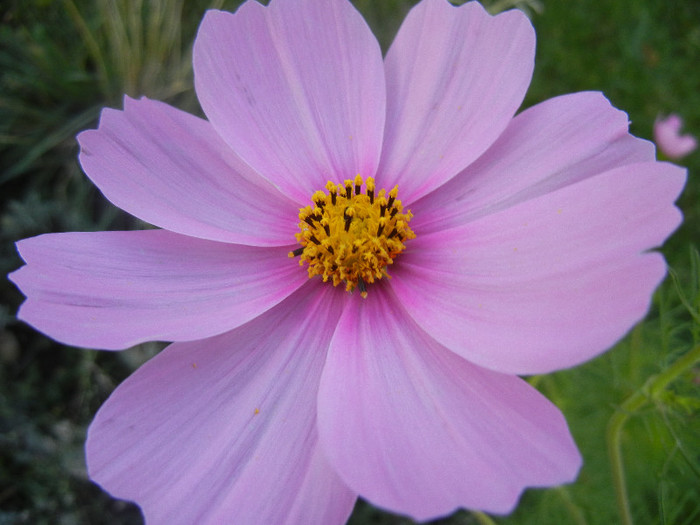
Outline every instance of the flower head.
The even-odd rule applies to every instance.
[[[151,339],[173,342],[119,386],[99,411],[88,432],[87,459],[90,476],[115,496],[138,502],[150,523],[343,523],[359,495],[382,507],[424,521],[464,507],[498,513],[511,512],[525,487],[561,484],[575,479],[581,460],[561,412],[516,374],[542,373],[576,365],[605,351],[646,314],[652,292],[665,275],[664,259],[654,251],[682,220],[673,203],[685,183],[684,169],[655,161],[654,145],[628,134],[628,117],[595,92],[556,97],[515,115],[532,77],[535,37],[530,21],[517,10],[490,17],[477,2],[454,7],[445,0],[423,0],[409,13],[385,59],[367,25],[347,0],[272,0],[267,7],[249,0],[234,14],[210,10],[203,20],[194,47],[195,87],[207,121],[157,101],[125,99],[123,111],[104,109],[98,129],[80,133],[80,160],[87,175],[114,204],[159,228],[145,231],[52,234],[26,239],[17,245],[26,265],[10,276],[27,296],[18,316],[61,342],[117,350]]]
[[[671,114],[664,118],[657,118],[654,125],[654,139],[661,151],[665,155],[670,159],[677,160],[689,154],[697,148],[697,141],[695,137],[689,134],[681,135],[680,131],[684,122],[677,114]]]

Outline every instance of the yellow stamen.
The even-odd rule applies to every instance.
[[[402,204],[398,198],[398,185],[387,194],[383,188],[375,195],[375,181],[369,176],[365,182],[359,174],[352,180],[344,180],[342,185],[329,181],[325,186],[328,193],[320,190],[311,195],[313,204],[299,210],[299,232],[295,236],[301,247],[289,253],[290,257],[300,256],[300,266],[307,262],[309,278],[320,274],[324,282],[332,282],[335,287],[344,282],[347,292],[359,288],[362,297],[367,297],[367,286],[388,275],[386,268],[405,248],[405,241],[416,237],[408,225],[412,217],[411,211],[404,212]],[[367,193],[361,193],[364,182]]]

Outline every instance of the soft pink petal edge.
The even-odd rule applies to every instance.
[[[86,447],[89,476],[115,496],[139,503],[149,524],[193,523],[204,524],[236,523],[315,524],[344,524],[351,512],[357,495],[347,488],[328,465],[319,448],[316,427],[316,395],[327,348],[346,296],[336,290],[310,283],[280,305],[238,329],[210,339],[173,344],[144,365],[115,390],[90,425]]]
[[[232,152],[208,122],[160,102],[147,99],[136,100],[125,97],[123,111],[103,109],[98,129],[85,131],[78,135],[81,150],[79,159],[86,174],[112,203],[131,214],[151,224],[182,234],[212,240],[262,246],[279,246],[289,244],[295,231],[297,206],[258,175]]]
[[[435,339],[470,361],[496,371],[519,374],[542,373],[577,365],[608,349],[648,312],[653,292],[666,273],[664,259],[659,253],[644,253],[662,243],[681,222],[681,214],[673,204],[685,182],[685,170],[673,165],[653,162],[623,166],[472,221],[462,227],[416,237],[393,270],[392,287],[415,321]]]
[[[377,175],[377,184],[389,188],[398,183],[404,202],[411,202],[433,190],[457,174],[482,154],[504,130],[522,102],[532,77],[535,51],[535,33],[530,21],[522,12],[514,10],[494,16],[489,15],[480,4],[472,1],[457,8],[445,0],[423,0],[410,11],[386,57],[387,99],[387,119],[381,163]]]
[[[249,0],[234,14],[210,10],[202,22],[194,46],[195,86],[199,100],[207,116],[225,141],[249,164],[287,195],[300,203],[307,204],[313,192],[324,188],[327,181],[341,182],[356,175],[371,176],[376,170],[380,153],[384,126],[386,97],[382,58],[379,45],[363,19],[350,2],[343,0],[272,0],[268,6]]]
[[[409,206],[415,215],[411,225],[416,232],[424,234],[460,226],[468,222],[585,179],[624,165],[655,160],[656,155],[653,143],[629,135],[629,120],[627,114],[617,109],[599,92],[582,92],[555,97],[531,107],[515,117],[495,143],[478,159],[466,169],[443,186]]]
[[[18,251],[27,264],[8,276],[27,297],[17,316],[38,330],[63,343],[93,348],[122,349],[149,340],[177,341],[198,339],[227,331],[246,322],[277,304],[305,283],[309,279],[288,256],[289,247],[263,248],[201,240],[162,230],[48,234],[18,241]]]
[[[502,514],[512,511],[525,487],[556,485],[574,480],[581,465],[581,459],[563,416],[556,407],[520,378],[490,371],[471,364],[441,346],[414,323],[387,286],[375,285],[366,300],[352,297],[342,316],[332,341],[319,392],[319,430],[321,443],[330,462],[350,487],[374,504],[421,521],[446,515],[461,507]]]

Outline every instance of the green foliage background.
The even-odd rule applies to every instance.
[[[0,270],[4,275],[21,265],[12,242],[44,232],[136,228],[143,226],[105,201],[80,172],[74,135],[82,129],[94,127],[102,106],[120,107],[123,94],[161,99],[190,112],[200,113],[191,86],[191,44],[201,15],[208,6],[235,9],[238,1],[166,0],[9,0],[0,5]],[[594,524],[626,523],[682,525],[700,522],[700,281],[700,258],[696,249],[700,222],[700,151],[680,162],[689,168],[689,182],[679,204],[685,215],[685,223],[663,249],[672,270],[658,291],[651,313],[611,351],[581,367],[530,380],[564,411],[586,462],[577,483],[557,489],[527,491],[516,513],[506,518],[461,511],[437,523]],[[59,346],[13,318],[23,296],[5,279],[0,284],[0,524],[135,524],[143,522],[137,506],[111,499],[86,478],[82,449],[85,429],[102,401],[132,370],[160,348],[147,344],[118,354]],[[678,112],[686,119],[686,129],[700,136],[700,2],[693,0],[663,2],[656,0],[534,0],[519,2],[530,14],[539,38],[535,74],[525,107],[561,93],[599,89],[630,116],[632,133],[649,139],[658,113]],[[355,0],[386,49],[413,0]],[[360,501],[351,519],[351,524],[411,524],[409,519],[385,513]],[[486,3],[495,11],[515,2],[497,0]]]

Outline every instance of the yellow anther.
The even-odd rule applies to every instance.
[[[368,177],[367,181],[366,182],[366,190],[368,198],[369,198],[370,204],[374,204],[375,192],[375,185],[374,180],[372,177]]]
[[[322,191],[313,192],[312,199],[314,206],[303,207],[299,213],[299,233],[295,236],[301,247],[289,253],[289,257],[300,256],[300,265],[308,264],[309,278],[319,274],[324,282],[332,282],[335,287],[344,282],[346,291],[352,291],[358,288],[362,297],[367,297],[367,286],[388,275],[386,268],[405,248],[405,242],[416,236],[408,225],[412,216],[409,210],[404,214],[402,205],[398,198],[398,186],[393,187],[388,196],[383,188],[375,195],[375,181],[371,177],[366,180],[365,193],[362,192],[363,180],[359,174],[352,180],[348,179],[341,185],[329,181],[325,186],[328,194]]]
[[[323,207],[326,203],[326,197],[327,197],[326,193],[320,190],[315,192],[312,196],[312,200],[319,208]]]
[[[326,183],[326,188],[329,192],[329,193],[331,200],[331,205],[335,205],[337,201],[337,190],[338,192],[336,185],[330,181],[328,181],[327,185]]]
[[[397,185],[390,191],[389,196],[389,198],[387,202],[388,209],[389,207],[390,209],[393,205],[395,200],[398,195],[398,187]]]
[[[361,187],[363,183],[363,180],[359,173],[354,179],[354,183],[355,195],[359,195],[361,192]]]

